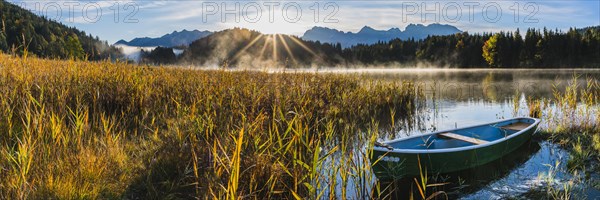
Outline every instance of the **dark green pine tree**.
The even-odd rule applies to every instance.
[[[4,52],[8,52],[8,46],[4,32],[0,31],[0,51]]]
[[[511,63],[512,61],[514,67],[518,67],[523,65],[523,64],[520,59],[522,56],[524,51],[523,50],[524,42],[519,29],[517,29],[513,36],[513,43],[512,48],[514,49],[511,53]]]

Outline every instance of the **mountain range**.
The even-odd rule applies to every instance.
[[[196,40],[203,38],[212,34],[214,32],[206,31],[201,31],[197,30],[189,31],[185,29],[180,32],[176,31],[158,38],[152,38],[146,37],[140,38],[136,38],[128,42],[124,40],[120,40],[114,44],[118,45],[119,44],[124,45],[142,47],[153,47],[158,46],[167,47],[186,46]]]
[[[373,44],[379,41],[387,41],[398,38],[404,40],[413,38],[416,40],[424,39],[430,35],[450,35],[463,32],[454,26],[434,23],[426,26],[421,24],[409,24],[403,32],[398,28],[392,28],[388,30],[376,30],[368,26],[364,26],[360,31],[355,33],[349,32],[345,32],[334,29],[323,27],[315,27],[305,32],[301,38],[305,40],[314,41],[318,41],[324,43],[340,43],[344,48],[359,44]]]
[[[346,48],[358,44],[373,44],[379,41],[387,41],[398,38],[401,39],[409,39],[413,38],[417,40],[426,38],[431,35],[450,35],[463,32],[455,27],[450,25],[436,24],[425,25],[419,24],[409,24],[403,31],[398,28],[392,28],[388,30],[376,30],[368,26],[363,27],[360,31],[356,33],[339,31],[335,29],[323,27],[314,27],[303,34],[302,39],[310,41],[318,41],[322,43],[328,43],[333,44],[340,43],[342,47]],[[179,32],[175,31],[158,38],[152,38],[146,37],[140,38],[136,38],[128,42],[123,39],[114,44],[122,44],[130,46],[144,47],[159,46],[167,47],[184,46],[191,44],[194,41],[208,36],[214,33],[209,31],[199,31],[197,30],[189,31],[185,30]]]

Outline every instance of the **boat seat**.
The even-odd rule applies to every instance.
[[[445,133],[441,133],[438,135],[448,138],[450,138],[467,142],[478,145],[487,143],[488,141],[483,140],[470,137],[453,133],[447,132]]]
[[[515,123],[500,127],[500,128],[510,130],[516,131],[520,131],[530,126],[532,124],[529,124],[521,122],[516,122],[518,123]]]

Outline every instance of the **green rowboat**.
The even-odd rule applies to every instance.
[[[375,175],[380,179],[398,179],[407,176],[418,176],[421,172],[436,173],[446,173],[458,171],[482,165],[498,159],[512,152],[526,142],[537,129],[540,120],[533,118],[515,118],[486,124],[419,135],[375,144],[371,158]]]

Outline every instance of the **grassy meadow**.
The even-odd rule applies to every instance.
[[[345,197],[346,187],[355,187],[360,195],[369,196],[371,192],[350,181],[353,176],[368,182],[370,165],[368,160],[357,160],[350,156],[343,156],[332,162],[331,155],[352,155],[358,147],[372,145],[378,134],[377,116],[396,120],[410,117],[423,97],[421,90],[411,82],[376,82],[345,75],[298,73],[278,73],[215,71],[138,66],[121,63],[65,61],[17,57],[0,54],[0,199],[145,199],[208,198],[227,199],[250,198],[298,198]]]

